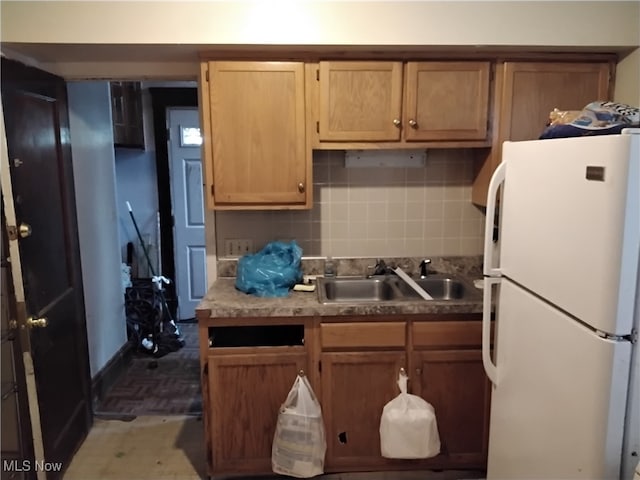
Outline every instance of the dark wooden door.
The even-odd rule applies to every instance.
[[[23,348],[27,354],[25,366],[29,372],[28,361],[32,362],[39,409],[44,457],[35,461],[60,462],[66,469],[71,458],[85,437],[92,423],[89,366],[72,169],[65,82],[60,77],[2,58],[2,99],[15,212],[15,225],[7,218],[10,240],[18,242],[24,289],[24,302],[18,300],[17,317]],[[46,320],[47,326],[29,326],[29,317]],[[46,478],[61,478],[61,472],[50,472]],[[33,426],[37,429],[37,420],[32,418]]]

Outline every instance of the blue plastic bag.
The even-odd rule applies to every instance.
[[[237,273],[235,286],[238,290],[261,297],[280,297],[287,296],[290,288],[302,280],[302,271],[301,266],[302,248],[294,241],[288,242],[276,241],[268,243],[261,251],[254,254],[245,255],[238,260]]]

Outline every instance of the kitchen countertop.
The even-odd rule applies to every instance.
[[[478,295],[466,300],[433,300],[397,301],[320,304],[317,289],[312,292],[291,291],[287,297],[271,298],[259,297],[243,293],[235,288],[235,278],[218,278],[198,306],[196,310],[198,318],[282,317],[303,316],[307,317],[318,316],[324,317],[337,316],[429,314],[482,313],[482,290],[477,289]],[[473,279],[478,277],[457,274],[466,278],[473,286]]]
[[[209,317],[227,318],[234,317],[275,317],[308,316],[381,315],[471,313],[482,313],[482,298],[480,289],[478,297],[467,300],[428,301],[424,300],[408,301],[398,301],[320,304],[317,291],[309,292],[303,292],[291,291],[288,297],[272,298],[258,297],[241,292],[235,288],[235,278],[223,278],[217,280],[198,306],[196,310]]]

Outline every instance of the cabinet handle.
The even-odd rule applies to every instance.
[[[416,373],[418,376],[421,375],[421,368],[416,368]]]
[[[410,118],[409,123],[410,127],[416,129],[417,127],[417,122],[415,120],[411,119]]]
[[[393,123],[396,127],[399,127],[401,125],[401,121],[399,119],[395,119],[394,118]]]
[[[304,193],[305,191],[305,186],[302,182],[298,184],[298,189],[299,193]]]

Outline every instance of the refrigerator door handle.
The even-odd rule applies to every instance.
[[[484,368],[487,376],[494,385],[498,386],[498,372],[496,364],[493,363],[491,356],[491,327],[492,299],[492,286],[500,284],[502,278],[490,277],[485,277],[483,288],[483,305],[482,328],[482,359]]]
[[[497,193],[500,186],[504,183],[506,171],[506,164],[502,161],[493,173],[488,189],[485,224],[484,251],[484,275],[491,276],[501,276],[501,271],[499,267],[494,267],[493,230],[495,222],[495,218],[497,198]]]

